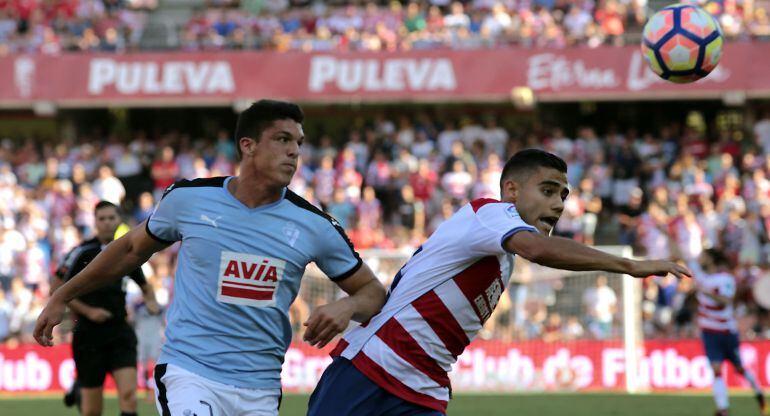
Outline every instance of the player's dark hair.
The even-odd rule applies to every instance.
[[[105,200],[101,200],[95,205],[94,212],[104,208],[108,208],[110,207],[115,209],[118,214],[120,214],[120,208],[116,205],[113,203]]]
[[[519,180],[525,180],[540,167],[555,169],[563,173],[567,173],[567,165],[565,161],[559,157],[551,153],[538,149],[526,149],[518,152],[511,157],[506,163],[501,174],[500,185],[502,187],[504,182],[512,177],[518,177]]]
[[[712,248],[704,249],[704,253],[710,257],[714,265],[718,267],[730,267],[730,262],[727,256],[720,250]]]
[[[259,142],[262,132],[277,120],[281,120],[290,119],[298,123],[302,123],[304,118],[303,112],[299,106],[293,103],[273,100],[264,99],[254,103],[240,114],[237,121],[234,139],[239,160],[242,156],[242,154],[239,143],[240,138],[247,137]]]

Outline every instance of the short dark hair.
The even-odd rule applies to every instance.
[[[717,266],[730,267],[730,261],[723,251],[714,248],[704,249],[704,253],[710,257],[714,265]]]
[[[115,209],[118,214],[120,214],[120,209],[118,206],[111,202],[105,200],[101,200],[95,205],[94,212],[104,208],[108,208],[110,207]]]
[[[501,174],[500,185],[502,190],[504,181],[511,177],[518,176],[520,180],[525,180],[540,167],[555,169],[563,173],[567,173],[567,165],[565,161],[559,157],[551,153],[535,148],[522,150],[513,155],[506,163]]]
[[[239,144],[240,138],[247,137],[253,138],[255,141],[259,141],[262,133],[272,123],[277,120],[291,119],[298,123],[302,123],[304,119],[304,113],[298,105],[293,103],[266,99],[262,99],[254,103],[240,114],[237,121],[234,139],[237,151],[238,159],[242,157],[241,150]]]

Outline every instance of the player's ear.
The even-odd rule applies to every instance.
[[[515,203],[519,194],[520,187],[516,181],[512,178],[507,178],[502,182],[501,196],[506,200],[510,200]]]
[[[256,142],[255,140],[249,137],[241,137],[239,140],[239,144],[241,152],[244,156],[253,154],[255,150]]]

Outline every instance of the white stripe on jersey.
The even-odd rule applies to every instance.
[[[440,386],[434,381],[413,367],[399,356],[378,337],[374,335],[363,348],[363,352],[373,361],[381,367],[388,370],[390,374],[398,375],[398,380],[411,389],[415,391],[429,396],[442,401],[449,401],[448,389]]]
[[[735,295],[735,280],[732,275],[725,273],[716,273],[709,275],[705,274],[696,277],[700,286],[700,290],[697,295],[698,305],[698,325],[703,329],[718,331],[737,331],[737,326],[732,303],[722,305],[702,292],[707,292],[731,298]]]
[[[404,328],[408,328],[408,332],[422,349],[430,356],[435,359],[438,365],[447,372],[451,371],[451,365],[455,360],[449,352],[441,340],[438,336],[422,317],[416,309],[411,304],[406,307],[394,317]]]
[[[434,290],[458,323],[462,328],[469,339],[473,339],[477,333],[482,327],[481,323],[472,306],[464,294],[454,280],[448,280]],[[450,366],[456,359],[451,359]]]

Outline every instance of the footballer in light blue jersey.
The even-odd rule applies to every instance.
[[[239,115],[234,138],[240,160],[238,176],[179,181],[168,189],[148,221],[106,247],[86,268],[54,292],[35,325],[34,335],[39,344],[51,347],[53,327],[61,322],[67,303],[127,274],[173,242],[181,241],[173,300],[167,315],[166,342],[155,370],[156,404],[160,415],[277,415],[281,397],[280,382],[281,365],[292,335],[287,311],[297,295],[306,264],[314,261],[348,296],[315,308],[305,323],[304,339],[312,346],[324,347],[353,320],[364,322],[380,310],[385,301],[385,289],[359,257],[337,222],[286,188],[297,169],[300,147],[304,140],[303,113],[296,104],[261,99]]]
[[[297,295],[306,265],[313,261],[333,280],[345,279],[361,267],[362,262],[342,230],[334,220],[291,191],[286,189],[279,201],[253,208],[246,207],[228,191],[227,184],[232,178],[221,177],[178,182],[169,188],[146,224],[148,234],[163,243],[182,241],[176,274],[174,299],[167,314],[166,342],[158,362],[173,364],[212,380],[234,386],[250,388],[280,387],[280,373],[283,357],[293,336],[287,311]]]

